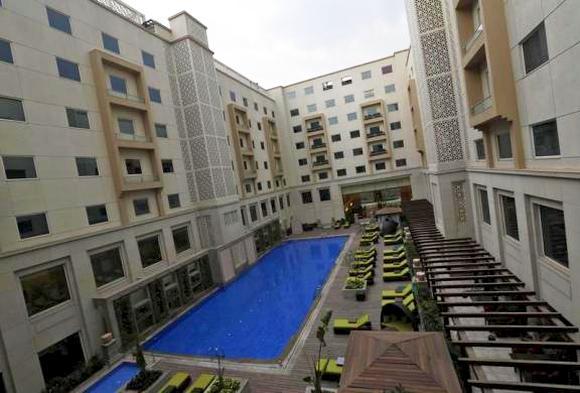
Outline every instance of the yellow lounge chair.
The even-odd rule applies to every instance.
[[[383,281],[391,281],[402,280],[408,278],[410,271],[408,267],[405,267],[404,269],[393,271],[384,272],[383,275]]]
[[[396,262],[406,258],[406,254],[407,253],[403,252],[399,254],[388,255],[383,257],[383,261],[386,262]]]
[[[339,381],[342,373],[343,367],[342,365],[338,365],[336,360],[334,359],[321,358],[318,363],[318,368],[322,373],[322,379],[335,381]]]
[[[384,238],[384,246],[395,245],[403,242],[403,238],[402,235],[399,235],[399,236],[392,238]]]
[[[197,377],[195,381],[188,389],[185,393],[201,393],[205,392],[217,376],[210,374],[202,373]]]
[[[338,318],[334,320],[333,325],[333,329],[335,334],[349,334],[353,330],[371,330],[372,328],[371,322],[368,314],[362,314],[359,318],[352,320],[347,319],[343,318]]]
[[[402,261],[394,263],[384,263],[383,266],[383,271],[385,272],[389,271],[398,270],[408,267],[408,263],[406,259],[402,260]]]
[[[188,373],[182,372],[178,372],[173,374],[169,381],[158,391],[159,393],[172,392],[176,391],[177,392],[182,392],[188,387],[191,382],[191,377]]]
[[[397,287],[396,289],[390,290],[383,290],[382,293],[382,299],[386,299],[405,298],[407,295],[412,294],[412,283],[406,284],[408,285]]]
[[[384,240],[385,239],[392,239],[402,235],[403,233],[402,229],[399,228],[396,232],[392,234],[389,234],[383,235]]]
[[[385,256],[389,255],[398,254],[405,250],[404,244],[403,246],[402,244],[395,247],[389,249],[385,249],[383,252],[383,253]]]

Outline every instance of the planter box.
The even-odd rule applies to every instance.
[[[164,385],[166,383],[169,381],[170,373],[166,372],[163,372],[160,376],[149,388],[144,391],[144,393],[155,393],[159,391]],[[138,393],[138,391],[134,390],[128,390],[124,389],[120,391],[122,392],[129,393]]]
[[[228,378],[236,380],[240,382],[240,387],[234,392],[237,393],[250,393],[250,389],[249,384],[247,379],[237,378],[223,377],[225,378],[223,379]],[[208,388],[206,391],[210,391],[212,385],[213,386],[217,381],[217,377]]]
[[[343,297],[346,299],[360,300],[364,300],[366,298],[366,294],[368,289],[368,285],[365,281],[364,287],[359,289],[347,289],[343,287],[342,292],[343,290]]]
[[[322,388],[323,393],[337,393],[339,389],[335,388],[323,387]],[[312,393],[314,392],[314,388],[309,386],[309,387],[306,388],[305,393]]]

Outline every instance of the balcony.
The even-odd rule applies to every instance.
[[[380,118],[382,117],[382,113],[378,112],[374,112],[376,113],[372,113],[366,114],[364,116],[364,120],[371,120],[376,118]]]
[[[372,142],[383,139],[386,139],[386,133],[382,131],[375,131],[366,134],[366,138],[368,142]]]
[[[248,180],[255,179],[257,176],[257,170],[253,169],[249,169],[247,170],[243,170],[242,172],[243,180]]]
[[[162,184],[158,176],[154,175],[147,175],[137,174],[135,175],[127,175],[123,177],[123,190],[124,192],[145,190],[162,188]]]
[[[483,26],[480,24],[475,30],[472,35],[463,46],[463,50],[464,52],[468,52],[469,50],[473,45],[479,37],[483,31]]]
[[[254,151],[247,148],[240,148],[240,152],[242,156],[254,157]]]
[[[311,153],[316,153],[327,149],[327,144],[325,143],[315,143],[310,146]]]
[[[486,111],[493,106],[493,100],[491,96],[489,96],[479,101],[470,108],[472,116],[476,116]]]
[[[379,160],[384,159],[389,157],[388,151],[386,149],[382,148],[380,149],[374,149],[369,152],[369,159],[372,160]]]
[[[314,125],[316,126],[312,126],[309,128],[307,130],[308,133],[320,131],[324,130],[322,129],[324,128],[320,125]]]
[[[142,97],[128,94],[123,92],[119,92],[111,89],[107,89],[108,97],[109,102],[113,105],[135,109],[143,111],[148,110],[148,106],[145,104],[145,100]]]
[[[318,170],[329,169],[330,167],[330,163],[328,159],[323,159],[325,160],[318,160],[312,161],[312,169],[314,170]]]
[[[133,149],[137,149],[154,150],[156,145],[145,135],[141,135],[122,133],[116,133],[117,145],[121,148]]]

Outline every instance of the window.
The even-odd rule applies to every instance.
[[[5,173],[7,179],[13,179],[36,178],[37,176],[34,161],[32,157],[8,156],[3,157],[3,162]]]
[[[347,119],[348,121],[352,121],[357,119],[357,114],[356,112],[352,112],[347,114]]]
[[[134,123],[132,119],[128,119],[120,118],[118,120],[118,125],[120,133],[129,135],[133,135],[135,134]]]
[[[174,172],[174,168],[172,160],[168,159],[164,159],[161,163],[162,163],[162,167],[163,173],[172,173]]]
[[[330,99],[325,101],[325,107],[328,108],[335,107],[336,104],[334,99]]]
[[[87,111],[76,109],[66,108],[66,113],[69,127],[88,129],[90,129],[89,119]]]
[[[266,170],[268,169],[268,162],[264,161],[263,163],[265,171]]]
[[[544,255],[564,266],[567,267],[569,266],[567,247],[566,231],[563,211],[555,208],[540,205],[538,206],[540,219],[543,250]]]
[[[125,164],[127,171],[128,174],[131,175],[142,174],[142,170],[139,159],[125,159]]]
[[[257,182],[257,189],[260,191],[262,191],[262,184],[261,182]]]
[[[133,202],[135,214],[137,216],[148,214],[150,213],[150,210],[147,198],[143,198],[141,199],[137,199],[133,200]]]
[[[387,107],[388,112],[392,112],[397,111],[399,110],[398,103],[391,103],[393,104],[388,104]]]
[[[86,207],[86,212],[88,220],[89,225],[94,225],[99,223],[108,222],[108,217],[105,203],[100,205],[90,206]]]
[[[277,211],[276,203],[276,199],[274,198],[270,200],[270,202],[271,208],[273,213],[276,213]]]
[[[366,173],[366,166],[362,165],[364,166],[357,166],[355,169],[357,174],[358,173]]]
[[[242,97],[242,101],[244,106],[247,107],[248,107],[248,99],[246,97]]]
[[[240,213],[243,227],[244,226],[248,225],[247,224],[246,212],[244,207],[241,207],[240,209]]]
[[[99,172],[96,158],[92,157],[76,157],[75,159],[77,168],[78,176],[98,176]]]
[[[16,217],[17,224],[21,240],[22,239],[26,239],[34,237],[48,234],[49,230],[47,221],[45,213],[38,213],[40,214],[35,214]]]
[[[364,98],[370,98],[374,97],[374,89],[368,89],[370,90],[366,90],[363,92]]]
[[[404,146],[404,141],[402,140],[395,140],[397,141],[393,141],[393,148],[397,149],[398,148],[403,148]]]
[[[381,68],[382,74],[388,74],[393,72],[393,68],[392,65],[386,65]]]
[[[305,191],[301,193],[302,201],[303,204],[308,204],[312,203],[312,195],[310,191]]]
[[[126,80],[123,78],[114,75],[110,75],[109,77],[111,88],[114,92],[120,93],[126,95],[127,95],[127,89]]]
[[[69,16],[55,10],[47,7],[47,13],[49,25],[54,28],[68,34],[72,34],[72,31],[70,23],[70,18]]]
[[[476,152],[476,156],[478,160],[483,160],[486,158],[484,142],[483,139],[478,139],[474,141]]]
[[[169,206],[171,209],[178,208],[181,206],[179,194],[169,194],[167,197]]]
[[[306,95],[310,95],[314,93],[314,91],[313,86],[309,86],[304,88],[304,94]]]
[[[258,130],[262,130],[262,127],[260,122],[257,122],[257,124]]]
[[[525,68],[526,74],[532,71],[549,60],[547,42],[544,24],[543,21],[527,38],[523,40],[521,44],[522,46]]]
[[[329,125],[334,125],[338,124],[338,118],[335,116],[331,116],[333,117],[329,117],[328,120]]]
[[[333,82],[329,81],[325,81],[327,82],[323,82],[322,85],[323,91],[331,90],[333,87]]]
[[[305,183],[310,181],[310,176],[308,175],[305,175],[301,176],[301,180],[304,184]]]
[[[154,55],[151,54],[145,51],[142,51],[142,61],[144,65],[154,69],[156,68],[155,59]]]
[[[358,156],[363,154],[363,149],[361,148],[356,148],[354,149],[353,150],[353,156]]]
[[[338,169],[337,171],[337,175],[338,177],[342,177],[347,175],[347,170],[345,169]]]
[[[307,105],[307,110],[309,113],[316,112],[317,110],[317,105],[315,104],[309,104],[311,105]]]
[[[370,79],[371,77],[371,72],[372,71],[368,70],[361,73],[361,79],[363,80]]]
[[[120,51],[118,39],[105,33],[102,33],[102,40],[104,49],[115,53],[120,54]]]
[[[295,148],[299,150],[304,148],[305,146],[304,142],[297,142],[295,146],[297,147]]]
[[[352,84],[352,77],[348,76],[346,76],[341,78],[341,85],[343,86]]]
[[[265,145],[263,141],[261,141],[260,144],[261,150],[265,150]]]
[[[501,159],[508,159],[512,158],[511,138],[509,132],[505,132],[497,135],[498,157]]]
[[[401,129],[401,122],[399,121],[397,122],[390,123],[390,129],[393,130],[397,130]]]
[[[302,131],[302,126],[300,125],[295,125],[297,126],[293,126],[293,131],[294,133],[298,133]]]
[[[81,81],[80,73],[78,64],[58,57],[56,59],[58,71],[60,77],[77,81]]]
[[[155,88],[149,87],[148,89],[149,93],[149,97],[152,102],[161,103],[162,103],[161,93],[160,90]]]
[[[519,232],[517,218],[515,199],[512,197],[504,195],[500,195],[503,213],[505,234],[511,237],[516,240],[519,240]]]
[[[189,234],[189,230],[187,226],[182,227],[178,228],[172,230],[172,235],[175,247],[176,253],[179,254],[188,250],[191,249],[190,239]]]
[[[231,91],[229,93],[230,99],[232,102],[236,102],[236,96],[235,92]]]
[[[290,111],[290,116],[292,117],[299,116],[299,110],[297,109],[293,109],[291,110]]]
[[[264,115],[267,115],[268,114],[268,110],[264,105],[263,110]]]
[[[534,152],[536,157],[545,156],[556,156],[560,155],[560,150],[557,125],[556,120],[553,120],[532,126],[533,139],[534,143]]]
[[[281,210],[284,210],[284,200],[282,196],[279,196],[278,200],[280,207]]]
[[[22,101],[20,100],[3,97],[0,97],[0,119],[19,121],[25,121],[25,116]]]
[[[407,165],[406,159],[397,159],[395,162],[396,167],[402,167]]]
[[[489,205],[488,195],[487,190],[480,188],[478,188],[479,197],[480,199],[481,215],[482,221],[488,224],[491,224],[490,212]]]
[[[157,137],[162,138],[167,138],[168,136],[167,130],[167,126],[164,124],[155,123],[155,132]]]
[[[385,85],[384,88],[385,93],[390,93],[395,92],[396,89],[394,84],[387,84],[389,85]]]
[[[331,199],[331,194],[329,189],[318,189],[319,193],[320,201],[330,201]]]
[[[22,276],[20,280],[29,317],[43,311],[49,309],[70,299],[70,295],[65,270],[63,264],[40,271]]]
[[[257,209],[256,205],[251,205],[249,208],[251,221],[254,222],[258,220]]]
[[[0,39],[0,61],[1,61],[9,63],[13,63],[14,62],[11,48],[10,42]]]
[[[360,136],[360,131],[358,130],[354,130],[350,132],[350,136],[352,139],[357,138],[361,137]]]
[[[44,380],[48,385],[51,381],[60,377],[66,377],[73,373],[77,375],[81,373],[81,366],[86,363],[79,335],[78,333],[74,333],[66,338],[52,345],[37,354]]]
[[[290,91],[286,93],[288,99],[295,99],[296,97],[296,92],[294,91]]]
[[[318,178],[319,176],[319,180],[323,180],[328,179],[328,172],[320,172]]]
[[[337,142],[341,141],[341,135],[339,134],[335,134],[331,135],[331,141],[333,142]]]
[[[299,166],[303,166],[307,165],[307,160],[306,158],[302,158],[298,160],[298,162]]]
[[[145,268],[161,261],[162,259],[159,237],[157,234],[153,236],[149,237],[138,240],[138,247],[142,265]]]
[[[260,205],[261,207],[262,218],[263,217],[267,217],[268,215],[267,203],[264,201],[262,201]]]
[[[355,98],[353,94],[349,94],[349,95],[344,96],[344,99],[345,103],[350,103],[355,101]]]
[[[375,170],[384,170],[386,169],[386,165],[385,162],[379,162],[375,164]]]
[[[246,183],[245,185],[245,189],[247,193],[251,193],[252,189],[251,185],[250,183]],[[244,161],[244,166],[246,166],[246,164]]]
[[[115,248],[100,252],[90,255],[90,260],[94,278],[97,288],[122,278],[125,276],[124,270],[119,248]]]

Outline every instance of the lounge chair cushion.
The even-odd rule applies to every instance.
[[[211,374],[201,373],[197,378],[192,386],[192,389],[196,389],[195,388],[204,390],[207,389],[216,377],[216,376]]]
[[[338,365],[335,359],[333,359],[321,358],[318,363],[318,369],[323,371],[322,372],[323,376],[326,374],[334,376],[340,376],[342,373],[343,366]]]
[[[384,299],[399,298],[397,297],[405,298],[407,295],[412,294],[412,283],[410,283],[401,288],[397,288],[393,290],[383,290],[382,293],[382,298]]]

